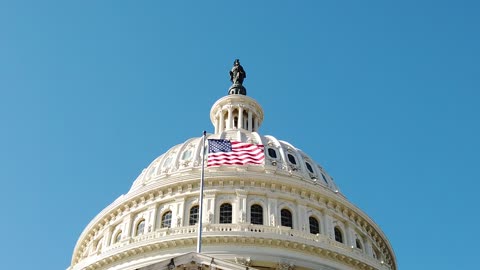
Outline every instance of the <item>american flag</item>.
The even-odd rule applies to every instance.
[[[208,139],[208,158],[207,167],[213,166],[228,165],[262,164],[263,164],[265,156],[264,155],[264,146],[246,143],[221,139]]]

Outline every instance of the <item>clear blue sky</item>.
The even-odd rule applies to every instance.
[[[210,106],[226,93],[230,84],[228,72],[235,58],[240,58],[248,76],[244,83],[250,96],[258,100],[266,112],[261,132],[289,142],[306,152],[327,169],[347,197],[375,220],[387,235],[395,251],[400,269],[476,269],[480,238],[477,232],[480,225],[478,194],[479,186],[480,120],[480,5],[478,1],[238,1],[16,1],[0,1],[0,204],[2,208],[0,257],[3,269],[64,269],[68,267],[77,238],[91,219],[121,194],[126,193],[134,179],[151,161],[174,145],[213,129],[209,119]]]

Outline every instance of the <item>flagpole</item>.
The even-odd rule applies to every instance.
[[[203,140],[202,147],[203,145],[202,154],[202,164],[201,175],[199,197],[199,205],[198,226],[197,249],[197,253],[201,253],[201,247],[202,231],[202,227],[203,199],[204,187],[205,161],[205,155],[206,149],[205,145],[206,141],[206,131],[203,131]]]

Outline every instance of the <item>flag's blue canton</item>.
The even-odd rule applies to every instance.
[[[230,141],[229,140],[217,139],[210,139],[208,140],[209,146],[209,153],[227,152],[231,152],[232,150],[232,146]]]

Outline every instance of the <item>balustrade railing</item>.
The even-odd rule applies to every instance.
[[[262,238],[266,236],[265,234],[271,234],[272,238],[278,237],[286,240],[299,242],[302,241],[306,244],[321,246],[329,246],[334,247],[349,253],[354,257],[362,258],[362,259],[380,264],[379,262],[361,251],[353,249],[342,243],[336,241],[322,234],[312,234],[308,232],[296,230],[289,227],[279,226],[274,226],[256,225],[244,223],[237,224],[203,224],[203,236],[213,236],[219,233],[223,235],[231,235],[254,236],[262,234]],[[156,239],[175,239],[179,236],[196,237],[198,230],[198,225],[169,228],[161,228],[151,232],[132,237],[125,238],[118,242],[108,246],[102,251],[104,252],[123,247],[131,243],[136,243]],[[381,269],[391,269],[385,264],[381,264]]]

